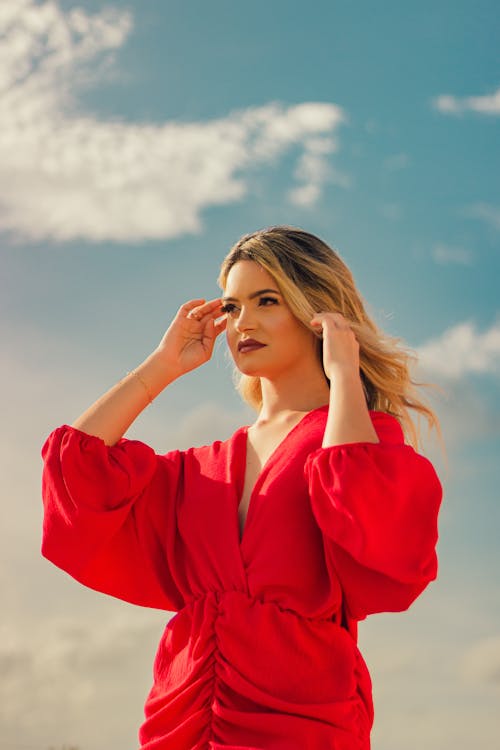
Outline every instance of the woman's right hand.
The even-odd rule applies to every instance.
[[[211,358],[216,338],[226,328],[226,316],[222,316],[220,299],[216,298],[207,302],[203,299],[190,300],[181,306],[158,346],[155,354],[163,360],[168,371],[178,377],[198,367],[206,362]]]
[[[211,357],[216,337],[226,328],[226,317],[222,315],[220,298],[207,302],[202,299],[188,301],[180,308],[156,350],[143,362],[104,394],[73,422],[73,427],[100,438],[109,446],[115,445],[136,418],[157,395],[175,379],[206,362]]]

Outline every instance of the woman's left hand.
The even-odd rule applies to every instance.
[[[322,329],[323,351],[323,365],[325,373],[330,381],[334,380],[338,376],[355,374],[359,377],[359,344],[347,320],[341,313],[333,312],[321,312],[316,314],[310,322],[316,330]]]

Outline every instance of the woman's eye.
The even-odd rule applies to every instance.
[[[236,306],[234,304],[230,303],[225,303],[221,308],[221,312],[224,313],[231,315],[236,310]]]
[[[278,300],[276,298],[268,297],[260,297],[259,301],[259,305],[266,306],[268,306],[274,304],[278,304]]]

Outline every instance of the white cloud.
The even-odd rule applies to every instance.
[[[456,379],[462,378],[470,374],[500,374],[500,321],[495,323],[488,330],[480,332],[472,322],[468,321],[458,324],[448,329],[440,336],[429,341],[418,348],[419,363],[427,371],[445,378]]]
[[[496,635],[481,640],[476,643],[465,652],[461,666],[461,673],[464,680],[475,684],[484,683],[500,687],[500,635]]]
[[[433,100],[433,107],[444,114],[453,114],[455,115],[470,111],[487,115],[500,115],[500,87],[492,94],[480,96],[458,97],[450,95],[440,95]]]
[[[65,13],[54,3],[23,0],[16,8],[0,11],[0,95],[2,99],[2,119],[0,125],[0,230],[27,241],[43,240],[66,241],[82,238],[92,241],[132,241],[167,238],[200,231],[204,208],[242,200],[248,190],[246,175],[260,165],[272,164],[290,148],[302,149],[296,172],[299,194],[290,193],[290,200],[313,206],[327,181],[340,181],[328,168],[328,158],[337,148],[334,134],[346,117],[335,104],[307,102],[292,107],[274,103],[235,112],[207,122],[128,123],[104,120],[79,112],[74,97],[80,86],[95,84],[100,70],[110,63],[109,52],[122,46],[132,27],[131,14],[107,7],[92,15],[79,8]]]
[[[493,206],[489,204],[481,203],[469,207],[465,212],[466,216],[479,219],[484,221],[495,229],[500,231],[500,206]]]
[[[402,215],[402,208],[400,204],[394,203],[384,203],[378,209],[382,216],[391,221],[396,221],[400,219]]]
[[[93,605],[94,615],[55,617],[37,623],[37,628],[28,630],[23,624],[16,628],[4,626],[1,631],[0,652],[0,718],[3,747],[62,747],[65,742],[82,748],[129,747],[136,744],[137,730],[142,721],[142,706],[151,683],[153,657],[163,628],[171,615],[127,606],[117,602],[108,606]]]
[[[471,634],[484,629],[491,606],[491,592],[485,587],[480,600],[468,589],[468,612],[464,612],[463,602],[464,582],[456,575],[456,584],[453,588],[440,576],[405,613],[386,613],[369,618],[360,625],[360,645],[373,679],[375,707],[375,720],[372,745],[374,750],[417,750],[421,748],[441,750],[467,750],[479,735],[489,747],[498,733],[498,719],[495,707],[498,703],[498,692],[491,690],[491,684],[456,679],[463,656],[464,645],[471,642]],[[484,577],[478,586],[483,588],[486,581]]]
[[[299,185],[288,192],[289,199],[293,204],[306,207],[314,205],[320,197],[323,186],[328,183],[333,183],[345,188],[351,187],[351,177],[334,169],[326,157],[337,150],[337,143],[332,138],[310,138],[305,141],[303,154],[298,160],[294,173]]]
[[[461,380],[447,381],[444,394],[425,394],[440,418],[445,445],[449,451],[450,456],[457,455],[465,447],[473,445],[476,441],[497,440],[500,436],[500,413],[493,397],[489,396],[480,388],[471,384],[469,380],[465,378]],[[441,463],[443,459],[439,446],[436,442],[429,451],[434,462],[441,465],[443,473],[447,472],[449,467]],[[476,471],[476,464],[458,463],[453,466],[453,473]]]
[[[438,243],[432,248],[432,256],[435,262],[442,265],[454,264],[463,265],[471,265],[473,261],[473,257],[471,252],[465,248]]]
[[[313,183],[300,186],[293,189],[288,192],[288,197],[291,203],[297,206],[309,207],[315,204],[319,198],[320,190],[318,186]]]
[[[384,161],[384,167],[391,171],[395,171],[403,169],[407,167],[411,164],[411,160],[408,154],[401,152],[403,153],[394,154],[388,157]]]

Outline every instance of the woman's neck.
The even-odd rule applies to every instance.
[[[262,404],[258,422],[271,421],[291,413],[306,413],[329,403],[330,391],[328,383],[322,370],[309,376],[305,376],[299,380],[295,377],[290,379],[284,376],[277,381],[261,378]]]

